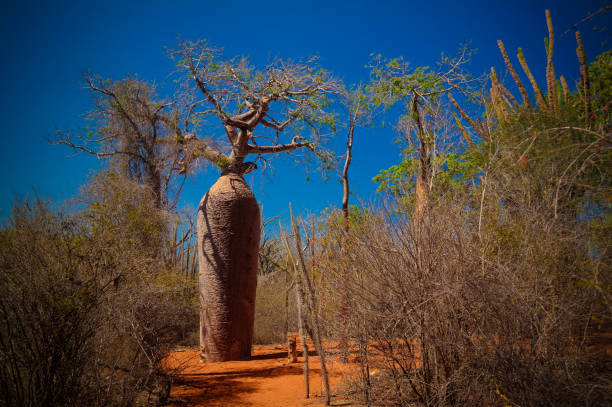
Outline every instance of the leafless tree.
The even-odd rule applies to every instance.
[[[305,366],[306,396],[309,397],[308,363],[308,352],[306,338],[306,331],[313,341],[321,363],[321,371],[326,400],[326,405],[330,405],[331,395],[326,360],[326,354],[323,344],[323,334],[319,316],[320,310],[318,303],[318,294],[311,279],[312,269],[309,273],[306,257],[302,243],[302,232],[299,224],[296,220],[290,205],[291,228],[292,233],[293,247],[289,244],[289,239],[281,227],[281,234],[286,247],[288,257],[291,262],[294,271],[294,275],[300,332],[304,354]],[[311,258],[314,251],[314,230],[312,230],[313,235],[308,235],[308,245],[311,249]]]
[[[84,80],[93,97],[95,106],[86,119],[92,123],[80,133],[58,132],[55,143],[67,145],[77,150],[91,154],[101,159],[112,159],[116,161],[124,174],[131,179],[137,180],[149,186],[153,192],[157,207],[176,208],[180,191],[185,180],[185,159],[189,156],[192,146],[185,137],[180,125],[181,110],[175,101],[161,99],[157,94],[155,86],[132,77],[122,80],[103,79],[99,76],[87,75]]]

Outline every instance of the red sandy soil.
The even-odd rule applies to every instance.
[[[303,406],[323,406],[325,403],[319,357],[311,350],[309,360],[310,398],[305,398],[305,384],[303,372],[304,365],[300,346],[298,346],[299,356],[297,363],[288,363],[286,346],[255,346],[252,353],[252,359],[247,361],[201,363],[199,359],[199,350],[195,348],[173,351],[164,359],[163,367],[175,377],[170,396],[174,406],[263,406],[269,407],[280,406],[294,407]],[[332,390],[339,384],[343,375],[343,368],[332,350],[326,357]],[[345,401],[334,398],[331,405],[350,406]]]
[[[199,359],[199,351],[196,347],[172,351],[162,362],[163,368],[174,376],[170,397],[175,407],[194,406],[229,406],[272,407],[325,406],[324,400],[319,357],[311,350],[315,349],[310,342],[309,370],[310,374],[310,398],[305,398],[304,366],[300,345],[298,345],[299,358],[297,363],[288,363],[286,345],[255,346],[252,353],[252,359],[247,361],[201,363]],[[356,363],[345,365],[339,361],[337,346],[326,346],[326,360],[333,394],[347,374],[355,373],[358,368]],[[592,351],[603,350],[607,356],[612,356],[612,333],[597,334],[594,345],[587,347]],[[349,402],[338,397],[332,397],[332,406],[352,406]]]

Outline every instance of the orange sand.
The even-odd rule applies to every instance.
[[[162,363],[163,368],[175,377],[170,396],[174,406],[228,406],[275,407],[324,406],[323,388],[320,371],[320,362],[318,356],[311,350],[309,361],[310,383],[310,398],[305,398],[305,386],[300,342],[298,341],[298,362],[289,364],[287,358],[287,347],[282,345],[274,346],[254,346],[252,360],[208,363],[199,363],[199,349],[193,348],[171,352]],[[345,365],[339,361],[337,345],[326,344],[326,359],[333,393],[345,375],[355,375],[359,367],[355,362]],[[612,332],[595,334],[593,345],[586,348],[593,351],[604,350],[608,356],[612,355]],[[332,406],[352,406],[347,401],[336,397],[332,397]],[[314,349],[311,342],[308,349]]]
[[[175,378],[171,391],[171,398],[176,406],[264,406],[268,407],[281,406],[293,407],[304,406],[325,406],[319,358],[311,353],[309,359],[310,385],[310,398],[305,398],[305,383],[303,373],[303,360],[300,346],[298,346],[299,358],[297,363],[289,364],[287,358],[287,347],[280,346],[255,346],[252,353],[252,359],[248,361],[201,363],[199,359],[199,351],[194,348],[172,352],[164,359],[163,368],[172,373]],[[342,377],[342,366],[332,352],[326,357],[332,390]],[[345,401],[333,399],[332,405],[348,406]]]

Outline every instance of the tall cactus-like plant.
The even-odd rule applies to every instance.
[[[546,74],[546,95],[543,93],[529,67],[522,49],[518,48],[517,57],[533,89],[536,100],[536,112],[558,116],[562,106],[567,106],[572,98],[567,81],[563,75],[556,80],[553,63],[554,47],[554,31],[550,11],[546,9],[546,19],[548,31],[548,36],[545,41],[547,59]],[[527,93],[517,73],[512,64],[502,41],[498,39],[497,43],[507,68],[514,80],[523,98],[523,104],[519,105],[516,100],[498,79],[496,71],[493,67],[489,76],[491,81],[490,98],[492,111],[499,122],[504,122],[514,110],[524,108],[531,109]],[[589,74],[586,56],[580,33],[576,31],[577,48],[576,52],[580,63],[580,81],[579,90],[584,118],[585,128],[591,129],[593,119],[591,103],[591,92]],[[483,126],[473,120],[462,110],[454,99],[449,96],[452,103],[463,118],[468,121],[471,127],[486,139]],[[468,140],[470,139],[464,128],[460,128]]]
[[[500,86],[495,69],[492,66],[490,75],[491,83],[490,95],[491,97],[491,102],[494,108],[497,117],[499,122],[507,121],[508,117],[508,112],[507,107],[510,103],[505,100],[500,90]]]
[[[565,104],[569,103],[569,89],[566,81],[563,75],[560,76],[560,81],[563,92],[563,100]]]
[[[463,110],[450,93],[448,95],[449,99],[457,111],[460,113],[461,117],[465,119],[470,125],[483,139],[487,139],[487,134],[484,127],[480,124],[476,124],[472,118]],[[469,144],[473,141],[461,124],[459,127],[462,131],[465,138]]]
[[[514,80],[521,94],[523,100],[523,104],[528,108],[531,108],[531,104],[529,99],[528,94],[523,84],[513,66],[509,58],[502,40],[497,40],[498,46],[503,57],[507,68]]]
[[[545,11],[549,37],[545,41],[546,46],[547,60],[546,76],[547,84],[547,93],[549,108],[553,114],[558,114],[558,100],[556,96],[556,82],[553,63],[554,39],[554,30],[549,9]]]
[[[502,83],[498,82],[498,89],[500,92],[502,97],[506,99],[511,103],[507,103],[510,104],[515,107],[518,107],[519,105],[517,101],[513,95],[509,92],[507,88],[504,87]]]
[[[576,31],[577,49],[577,55],[580,65],[580,72],[581,76],[580,81],[580,89],[582,100],[584,105],[585,121],[589,126],[591,117],[590,104],[590,85],[588,68],[587,63],[585,50],[582,41],[581,37],[580,32]]]
[[[538,108],[546,108],[547,105],[544,96],[537,83],[533,75],[530,70],[526,60],[523,52],[521,48],[518,48],[517,56],[521,65],[531,84],[535,94]]]

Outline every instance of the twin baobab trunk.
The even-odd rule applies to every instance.
[[[201,357],[202,361],[219,361],[250,359],[253,334],[255,298],[256,292],[260,230],[260,214],[257,202],[251,190],[241,175],[231,173],[222,175],[206,194],[199,205],[197,217],[198,238],[200,313],[200,337]]]

